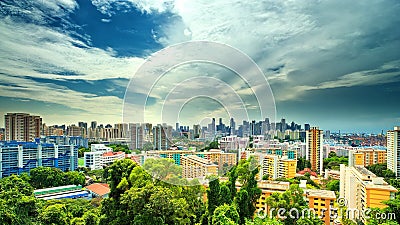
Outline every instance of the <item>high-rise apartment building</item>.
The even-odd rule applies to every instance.
[[[0,141],[3,141],[5,137],[5,129],[4,128],[0,128]]]
[[[358,165],[363,166],[370,166],[370,165],[386,163],[387,161],[387,151],[382,149],[378,149],[368,148],[364,149],[348,150],[349,162],[348,166],[354,166]]]
[[[308,131],[306,131],[306,159],[310,161],[311,165],[311,170],[319,172],[321,174],[323,171],[323,156],[322,152],[323,150],[323,131],[321,130],[317,127],[313,127]]]
[[[395,128],[393,129],[395,130],[387,131],[387,168],[393,171],[396,175],[396,177],[400,177],[400,126],[393,127]]]
[[[40,137],[42,126],[42,118],[39,116],[32,115],[25,113],[7,113],[5,116],[5,141],[13,141],[11,140],[19,141],[23,141],[27,142],[30,141],[34,141],[35,138]]]
[[[287,128],[286,120],[283,118],[281,120],[281,132],[285,132],[285,131]]]
[[[130,148],[133,149],[141,149],[143,148],[144,140],[144,125],[142,126],[141,124],[137,123],[131,123],[129,124],[130,138]]]
[[[171,144],[171,140],[170,139],[172,136],[172,128],[171,126],[163,125],[158,124],[158,125],[153,127],[153,145],[155,150],[164,150],[168,149]]]
[[[363,211],[369,208],[378,208],[382,209],[388,206],[382,202],[394,198],[397,191],[397,189],[385,182],[383,178],[377,176],[362,166],[352,166],[348,167],[341,163],[340,168],[340,197],[345,199],[347,204],[346,206],[354,211],[354,210],[360,213],[349,216],[354,220],[360,220],[363,222],[365,222]]]
[[[91,127],[90,128],[94,130],[95,129],[97,128],[97,121],[92,121],[91,123]]]
[[[78,128],[79,126],[82,130],[82,137],[86,137],[88,132],[88,127],[87,122],[78,122]]]
[[[82,136],[83,138],[84,134],[84,128],[82,127],[77,126],[73,124],[73,125],[68,126],[67,129],[67,135],[70,136]]]
[[[41,166],[58,168],[64,171],[75,170],[78,166],[78,148],[73,145],[59,145],[46,143],[26,142],[19,142],[14,141],[10,142],[6,142],[0,143],[0,178],[14,174],[20,174],[24,172],[28,172],[32,169]]]
[[[260,171],[261,173],[261,179],[264,175],[268,175],[269,179],[286,178],[294,178],[296,174],[297,160],[298,159],[290,159],[289,160],[287,156],[271,155],[264,155],[262,163],[262,167]]]
[[[200,138],[201,134],[201,128],[199,124],[195,125],[193,125],[193,138]]]

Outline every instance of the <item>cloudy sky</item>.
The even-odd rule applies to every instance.
[[[138,69],[146,60],[165,47],[187,41],[203,40],[227,44],[248,55],[258,64],[271,88],[276,106],[276,118],[317,125],[324,129],[348,131],[380,132],[400,123],[400,28],[400,2],[396,0],[347,1],[343,0],[278,1],[274,0],[261,1],[203,0],[199,1],[115,0],[57,0],[51,1],[1,0],[0,8],[0,115],[9,112],[26,112],[41,115],[47,124],[65,124],[96,120],[102,123],[116,123],[122,121],[125,91],[129,84],[129,96],[148,96],[146,106],[147,119],[157,123],[160,104],[176,110],[164,113],[167,118],[179,111],[182,122],[198,122],[210,117],[227,117],[232,114],[222,102],[231,97],[230,107],[240,101],[246,109],[269,103],[258,102],[251,90],[258,88],[247,84],[233,71],[226,67],[213,64],[194,63],[173,68],[156,82],[142,78],[140,83],[128,84]],[[151,82],[152,88],[150,93],[142,88],[146,82]],[[181,108],[170,107],[174,99]],[[132,108],[133,118],[137,112]],[[1,118],[0,127],[5,124]]]

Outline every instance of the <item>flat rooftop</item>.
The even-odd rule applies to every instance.
[[[354,166],[354,167],[357,171],[358,172],[362,175],[365,176],[369,176],[370,178],[377,177],[376,175],[367,169],[363,166]]]
[[[324,198],[327,199],[336,199],[336,196],[334,191],[325,190],[311,189],[304,189],[304,194],[308,197]]]
[[[214,164],[209,160],[205,159],[195,155],[190,155],[182,157],[192,161],[195,161],[202,164],[207,165],[213,165],[217,166]]]

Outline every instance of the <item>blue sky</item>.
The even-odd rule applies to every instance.
[[[116,123],[121,121],[124,94],[130,79],[149,56],[165,47],[185,41],[198,40],[214,41],[230,45],[249,55],[258,64],[268,80],[274,94],[278,119],[283,116],[291,121],[306,122],[331,130],[377,132],[389,129],[400,122],[400,34],[398,13],[400,9],[400,2],[395,0],[347,1],[343,0],[279,1],[242,1],[220,0],[185,1],[179,0],[161,1],[151,0],[58,0],[50,1],[0,1],[0,115],[9,112],[27,112],[41,115],[47,124],[65,124],[96,120],[102,123]],[[224,73],[222,81],[234,87],[237,83],[227,71],[215,71],[214,67],[200,69],[197,65],[176,71],[175,80],[165,79],[151,97],[151,104],[158,104],[165,99],[163,87],[181,82],[184,73],[200,73],[204,76],[213,73]],[[184,112],[189,123],[207,116],[219,116],[220,105],[205,101],[193,101]],[[182,91],[187,93],[194,88],[207,88],[197,83],[188,83]],[[210,87],[210,95],[217,96],[220,90]],[[196,111],[201,117],[192,120]],[[138,86],[136,94],[143,94]],[[4,121],[0,119],[0,128]]]

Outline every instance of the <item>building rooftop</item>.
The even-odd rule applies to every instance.
[[[126,154],[124,152],[120,151],[116,152],[109,152],[103,153],[102,157],[103,156],[106,156],[104,157],[109,156],[113,156],[122,154]]]
[[[370,179],[374,177],[378,177],[376,175],[367,169],[363,166],[354,166],[354,167],[358,173],[359,172],[362,176],[365,176],[369,178],[367,179]]]
[[[304,189],[304,194],[308,197],[322,198],[329,199],[336,199],[336,196],[334,191],[325,190],[311,189]]]
[[[201,158],[201,157],[194,155],[190,155],[182,157],[193,161],[195,161],[205,165],[215,165],[214,163],[209,160]]]
[[[195,151],[193,150],[150,150],[152,151],[148,151],[145,153],[152,154],[161,154],[176,153],[195,153]]]
[[[96,195],[103,196],[106,194],[110,193],[110,189],[108,184],[104,183],[94,183],[90,185],[85,188],[87,189],[96,194]]]

